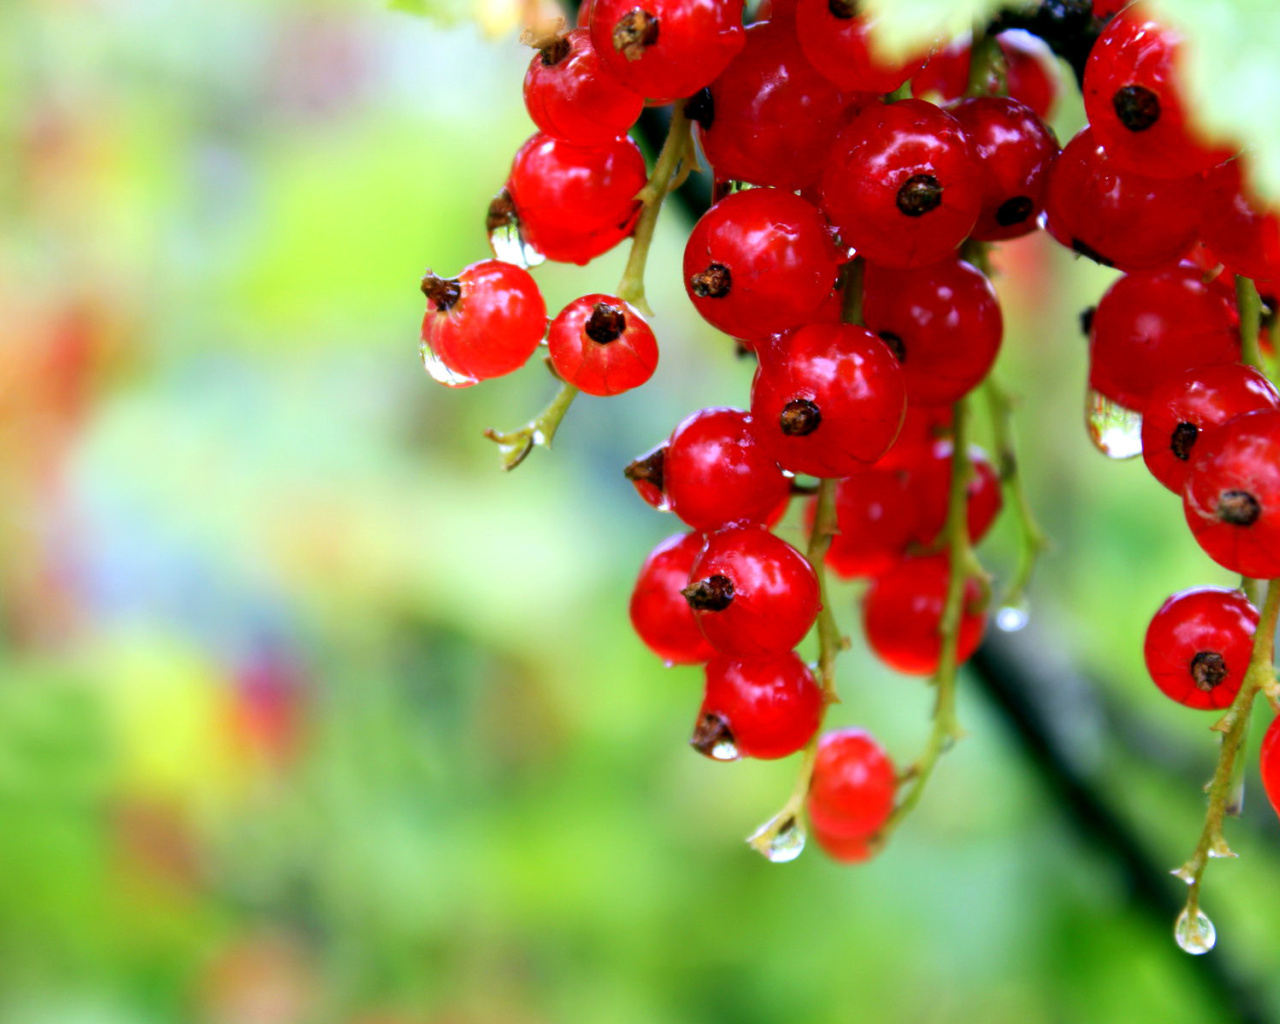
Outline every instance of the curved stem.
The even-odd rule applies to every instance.
[[[1261,301],[1257,290],[1252,280],[1240,275],[1235,276],[1235,285],[1239,315],[1240,335],[1243,362],[1266,374],[1262,361],[1259,343],[1259,336],[1261,324]]]
[[[1217,766],[1208,788],[1208,808],[1200,838],[1190,858],[1173,873],[1190,886],[1184,912],[1193,931],[1199,931],[1197,919],[1202,879],[1210,857],[1234,856],[1222,834],[1222,824],[1232,802],[1236,764],[1243,742],[1254,701],[1261,688],[1274,685],[1273,650],[1277,616],[1280,611],[1280,582],[1273,580],[1269,584],[1254,641],[1249,665],[1240,688],[1230,708],[1211,728],[1223,734]]]
[[[964,596],[967,582],[981,573],[969,539],[967,509],[967,487],[973,471],[967,448],[967,399],[962,399],[955,404],[951,486],[945,532],[948,542],[950,569],[947,592],[939,627],[941,642],[939,665],[932,681],[937,690],[932,729],[921,756],[904,772],[902,781],[911,785],[872,842],[873,848],[880,848],[919,802],[940,756],[963,735],[956,715],[959,633],[964,611]]]
[[[504,469],[510,471],[523,462],[535,444],[549,448],[562,420],[579,392],[577,387],[565,381],[546,408],[521,428],[511,432],[502,433],[489,428],[484,431],[484,436],[498,444]]]

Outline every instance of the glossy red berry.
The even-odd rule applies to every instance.
[[[1052,114],[1059,88],[1052,51],[1044,41],[1028,32],[1017,30],[1010,30],[999,34],[996,38],[1005,62],[1005,85],[1009,97],[1029,107],[1039,118],[1048,119]],[[967,37],[951,44],[931,57],[922,71],[912,77],[912,94],[918,98],[933,99],[940,103],[949,103],[961,99],[969,88],[971,57],[971,42]]]
[[[557,315],[548,328],[547,344],[553,366],[562,379],[586,393],[598,396],[616,395],[644,384],[652,375],[658,363],[658,346],[652,331],[638,310],[623,300],[605,294],[593,294],[576,299]]]
[[[804,747],[819,728],[825,697],[809,669],[792,651],[781,654],[743,660],[717,657],[706,665],[704,696],[691,742],[696,750],[716,760],[731,760],[741,757],[774,759],[788,756]]]
[[[1194,244],[1198,232],[1201,181],[1196,177],[1155,178],[1116,165],[1091,128],[1085,127],[1065,146],[1050,172],[1045,204],[1048,231],[1063,245],[1102,264],[1130,271],[1155,269],[1174,264]]]
[[[1244,156],[1215,168],[1206,174],[1203,197],[1202,234],[1207,245],[1235,272],[1254,279],[1280,280],[1280,214],[1274,206],[1267,206],[1253,196],[1242,178]]]
[[[1266,411],[1242,415],[1218,427],[1199,444],[1184,486],[1184,510],[1189,527],[1204,551],[1217,563],[1244,576],[1265,579],[1280,576],[1280,412]]]
[[[546,134],[578,145],[603,144],[625,134],[642,113],[644,98],[624,86],[606,70],[591,43],[588,31],[582,27],[554,39],[535,54],[526,73],[523,90],[526,109],[537,127]]]
[[[591,41],[607,68],[624,86],[648,98],[664,101],[690,96],[719,76],[745,44],[742,0],[594,0],[590,25]]]
[[[811,203],[785,190],[760,188],[730,194],[711,207],[694,226],[685,248],[683,265],[685,286],[696,309],[710,324],[735,337],[757,340],[807,322],[834,290],[840,260],[825,218]]]
[[[1141,413],[1156,382],[1169,374],[1209,365],[1239,362],[1240,346],[1235,316],[1230,300],[1221,290],[1205,283],[1200,273],[1192,266],[1180,266],[1169,270],[1129,274],[1117,280],[1102,297],[1092,317],[1090,328],[1090,387],[1112,401]]]
[[[663,476],[664,488],[672,511],[692,528],[710,531],[729,523],[764,522],[790,494],[790,482],[756,436],[749,414],[732,408],[711,408],[698,411],[683,421],[673,433],[664,459]]]
[[[427,309],[421,328],[420,352],[426,369],[438,381],[457,388],[511,372],[524,364],[536,349],[546,329],[546,305],[532,276],[521,267],[495,260],[482,260],[467,267],[454,279],[441,278],[427,270],[420,287],[427,299]]]
[[[930,551],[940,544],[949,508],[949,500],[953,471],[953,445],[950,439],[935,441],[930,450],[910,469],[911,489],[915,505],[915,532],[913,538],[917,551]],[[968,451],[971,474],[966,487],[966,516],[970,542],[975,545],[984,538],[1002,509],[1003,497],[999,478],[983,450],[976,446],[970,446]]]
[[[641,568],[630,599],[630,618],[637,635],[652,651],[669,664],[697,664],[709,660],[715,653],[702,634],[682,591],[688,584],[689,573],[704,544],[704,537],[696,532],[667,537],[647,557]]]
[[[1094,45],[1085,66],[1083,91],[1086,114],[1099,142],[1106,146],[1117,166],[1153,177],[1178,177],[1202,172],[1230,157],[1232,149],[1208,142],[1191,122],[1180,79],[1179,62],[1183,39],[1178,31],[1153,19],[1146,4],[1137,3],[1115,16]]]
[[[818,323],[804,327],[780,338],[775,346],[762,353],[752,388],[752,414],[757,434],[783,469],[823,477],[840,477],[858,471],[884,454],[898,434],[905,413],[906,397],[903,375],[895,357],[883,341],[862,326]]]
[[[846,245],[852,246],[869,261],[899,268],[923,266],[947,258],[972,230],[982,203],[981,172],[968,140],[955,117],[921,100],[904,100],[886,105],[873,105],[860,112],[836,137],[821,180],[822,205]]]
[[[689,109],[689,116],[695,120],[697,137],[717,178],[798,190],[816,182],[848,101],[836,86],[812,68],[800,49],[791,22],[768,21],[747,28],[745,48]]]
[[[709,535],[706,546],[691,570],[689,584],[683,591],[703,634],[718,652],[738,659],[788,651],[801,641],[814,622],[819,608],[819,591],[815,573],[803,555],[780,538],[757,526],[732,527]]]
[[[1144,654],[1147,670],[1158,687],[1174,701],[1195,709],[1222,709],[1232,704],[1249,665],[1259,614],[1240,591],[1202,586],[1173,595],[1157,611],[1145,633]]]
[[[872,47],[873,20],[860,12],[854,0],[798,0],[795,17],[796,32],[804,54],[812,65],[832,82],[846,92],[890,93],[894,91],[923,66],[927,54],[920,54],[902,61],[886,60]]]
[[[962,101],[951,110],[970,140],[981,167],[982,205],[972,236],[980,240],[991,241],[1020,237],[1036,230],[1038,215],[1043,208],[1050,170],[1060,151],[1054,133],[1029,106],[1007,97],[981,97]]]
[[[647,181],[646,163],[631,138],[620,138],[599,146],[582,147],[540,133],[528,140],[516,155],[506,190],[525,242],[550,260],[583,264],[604,253],[630,234],[642,207],[636,196]],[[491,210],[491,221],[504,215],[501,195]]]
[[[1217,427],[1240,415],[1257,411],[1280,409],[1280,396],[1273,385],[1257,370],[1241,364],[1218,364],[1163,377],[1152,391],[1144,407],[1142,430],[1142,455],[1147,468],[1166,488],[1181,495],[1192,459],[1201,440]]]
[[[826,565],[844,579],[875,575],[887,571],[900,560],[919,534],[918,507],[911,489],[912,477],[905,469],[873,466],[841,479],[836,489],[837,532],[832,538],[826,558]],[[812,524],[813,506],[811,502],[809,520]]]
[[[905,380],[908,403],[923,405],[950,405],[976,387],[992,367],[1002,341],[1003,319],[995,292],[985,275],[969,264],[951,257],[925,267],[908,270],[890,270],[869,263],[865,271],[863,317],[868,329],[878,335],[897,356]]]
[[[832,838],[868,838],[880,829],[893,809],[897,786],[896,772],[892,761],[878,742],[866,731],[854,727],[824,733],[819,740],[809,790],[807,808],[810,821],[815,830]]]
[[[940,556],[904,560],[888,572],[873,579],[863,598],[863,623],[868,645],[877,657],[899,673],[929,676],[937,670],[941,653],[940,625],[950,573],[947,558]],[[977,580],[968,579],[963,591],[957,662],[962,663],[972,655],[982,638],[986,621],[982,603],[982,592]]]
[[[1261,743],[1259,769],[1264,789],[1274,810],[1280,816],[1280,717],[1273,720],[1267,730]]]

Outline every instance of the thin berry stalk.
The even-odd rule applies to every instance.
[[[1265,375],[1266,370],[1263,364],[1258,338],[1261,326],[1261,302],[1259,294],[1252,280],[1240,275],[1236,275],[1235,284],[1239,317],[1242,362],[1257,369]]]

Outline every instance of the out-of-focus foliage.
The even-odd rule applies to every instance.
[[[743,403],[752,368],[693,316],[677,276],[684,224],[666,214],[647,278],[663,352],[658,377],[638,394],[575,405],[555,446],[504,477],[481,428],[516,426],[554,387],[542,366],[460,393],[435,386],[417,364],[418,276],[425,264],[447,273],[486,255],[482,212],[529,128],[518,95],[529,51],[350,0],[178,5],[135,0],[46,0],[0,7],[0,212],[0,867],[0,1020],[8,1024],[467,1024],[596,1021],[667,1024],[882,1021],[1167,1022],[1217,1020],[1203,971],[1133,906],[1107,855],[1084,842],[1029,770],[999,717],[967,687],[961,709],[970,737],[946,758],[920,812],[875,863],[844,870],[811,853],[787,868],[767,865],[740,842],[789,792],[793,763],[711,765],[684,746],[698,700],[698,672],[662,669],[629,632],[625,598],[643,554],[676,525],[637,502],[619,468],[699,405]],[[1063,692],[1060,725],[1122,817],[1170,868],[1191,848],[1213,748],[1206,720],[1162,703],[1140,670],[1145,619],[1173,588],[1223,580],[1184,533],[1176,503],[1135,464],[1105,463],[1081,430],[1084,353],[1075,318],[1113,276],[1032,238],[998,256],[1010,329],[1000,374],[1025,397],[1019,415],[1032,494],[1056,541],[1032,594],[1042,658],[1066,649],[1099,681],[1099,694]],[[1278,826],[1254,800],[1231,838],[1242,860],[1214,868],[1206,901],[1234,965],[1276,1004]],[[924,738],[931,695],[875,666],[857,645],[842,661],[835,724],[865,724],[905,763]],[[584,268],[539,268],[549,309],[618,279],[622,252]],[[1007,525],[983,552],[998,573],[1013,564]],[[837,588],[838,619],[854,629],[856,588]],[[1063,105],[1062,136],[1079,124],[1079,105]]]

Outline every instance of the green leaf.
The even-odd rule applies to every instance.
[[[1183,64],[1187,97],[1196,117],[1209,133],[1247,147],[1252,183],[1259,192],[1270,200],[1280,200],[1280,57],[1280,5],[1274,0],[1159,0],[1152,8],[1156,16],[1185,32]]]
[[[971,30],[976,23],[985,25],[999,9],[1036,6],[1033,0],[864,0],[863,6],[867,14],[874,19],[873,39],[876,47],[888,57],[904,57],[927,49],[938,41],[945,41]]]

